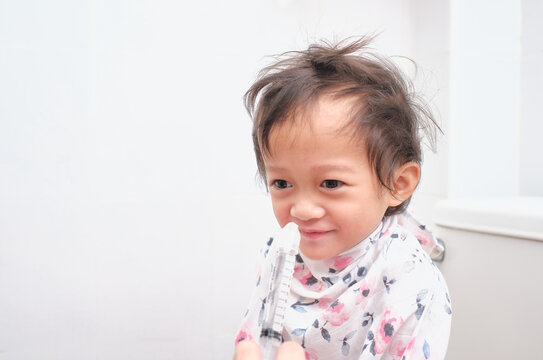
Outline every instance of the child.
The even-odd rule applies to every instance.
[[[276,218],[281,228],[290,222],[297,223],[300,234],[300,253],[297,257],[282,337],[284,341],[294,341],[301,345],[307,359],[444,359],[450,330],[451,308],[446,283],[428,255],[437,248],[434,237],[405,210],[420,178],[421,148],[420,129],[431,132],[438,128],[427,110],[415,102],[409,91],[409,84],[391,62],[368,53],[368,38],[350,43],[312,45],[306,51],[287,53],[283,59],[264,69],[256,82],[245,95],[245,103],[254,121],[253,138],[259,172],[269,189]],[[265,256],[253,298],[241,325],[236,342],[247,339],[259,342],[262,324],[259,315],[265,306],[266,289],[263,285],[270,276],[267,264],[274,260]]]

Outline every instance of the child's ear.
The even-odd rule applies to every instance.
[[[420,177],[420,167],[417,163],[413,162],[407,162],[398,168],[395,172],[394,176],[392,196],[390,200],[391,202],[390,206],[397,206],[410,197],[416,188],[418,184]]]

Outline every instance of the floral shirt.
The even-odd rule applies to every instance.
[[[317,261],[306,258],[302,253],[297,256],[282,336],[285,341],[295,341],[305,349],[307,359],[391,359],[406,360],[429,359],[444,359],[449,338],[451,318],[451,305],[446,284],[440,272],[429,256],[437,251],[435,239],[425,227],[406,212],[399,215],[384,218],[378,228],[368,237],[354,247],[330,259]],[[264,251],[264,257],[258,276],[257,284],[248,310],[242,322],[235,343],[246,338],[258,341],[262,325],[262,313],[265,307],[266,281],[270,277],[272,258],[268,251],[274,239],[270,239]]]

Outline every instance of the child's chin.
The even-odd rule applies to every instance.
[[[301,244],[300,249],[300,250],[305,257],[310,259],[313,260],[325,260],[333,257],[338,254],[336,254],[332,252],[328,249],[317,249],[314,247],[306,247],[302,245]]]

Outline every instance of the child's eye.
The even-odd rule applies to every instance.
[[[335,189],[345,184],[342,181],[338,180],[324,180],[321,184],[321,186],[326,188],[329,189]]]
[[[287,181],[285,180],[277,179],[279,180],[275,180],[270,184],[273,186],[277,188],[278,189],[285,189],[293,186]]]

